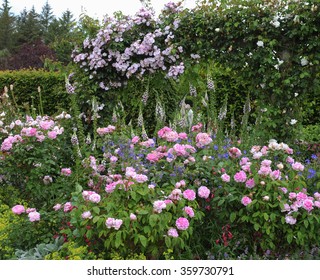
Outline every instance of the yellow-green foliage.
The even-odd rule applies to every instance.
[[[10,246],[10,241],[9,243],[8,239],[10,232],[11,229],[12,231],[12,225],[16,224],[19,222],[19,218],[15,215],[14,215],[8,205],[0,204],[0,259],[11,259],[14,254],[14,248]]]
[[[133,253],[129,254],[126,258],[124,258],[117,252],[113,251],[110,255],[110,259],[115,260],[146,260],[146,256],[142,253],[138,254],[137,253]]]
[[[62,246],[61,250],[52,253],[47,255],[44,260],[95,260],[99,258],[92,252],[89,252],[88,247],[84,246],[79,246],[74,242],[67,242]]]
[[[9,96],[13,94],[19,107],[23,108],[29,106],[29,109],[33,103],[39,115],[40,113],[40,106],[41,100],[44,110],[44,114],[51,115],[61,108],[65,109],[65,100],[67,100],[67,94],[65,88],[65,74],[60,72],[50,72],[42,70],[20,70],[18,71],[0,71],[0,91],[6,87],[9,89]],[[41,97],[40,97],[38,88],[41,92]],[[11,92],[11,90],[13,85],[13,89]]]

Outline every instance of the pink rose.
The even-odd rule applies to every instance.
[[[241,171],[237,172],[234,176],[234,180],[237,182],[245,182],[247,178],[246,173],[244,171]]]
[[[16,205],[12,208],[12,212],[15,214],[19,215],[25,212],[25,209],[23,205]]]
[[[89,200],[94,203],[99,203],[101,199],[100,195],[96,193],[94,193],[89,196]]]
[[[241,199],[241,203],[245,206],[246,206],[252,202],[251,198],[247,197],[249,196],[245,196]]]
[[[55,204],[57,205],[53,206],[53,208],[55,211],[59,211],[57,210],[61,209],[62,205],[60,204]]]
[[[229,149],[228,152],[229,156],[232,158],[237,158],[241,156],[242,155],[241,150],[235,147],[233,147]]]
[[[153,208],[156,213],[161,213],[163,209],[167,208],[166,207],[166,203],[165,202],[161,200],[158,200],[153,203]]]
[[[196,137],[196,146],[200,148],[201,147],[208,145],[212,142],[212,138],[208,135],[210,134],[204,133],[198,133]]]
[[[248,179],[245,184],[246,184],[246,187],[251,189],[252,188],[255,186],[255,182],[253,178],[249,179]]]
[[[86,211],[82,213],[81,217],[84,219],[92,219],[92,215],[90,211]]]
[[[199,197],[207,199],[208,198],[210,194],[210,190],[205,186],[200,186],[198,189],[198,195]]]
[[[305,199],[303,202],[302,207],[309,212],[313,209],[313,205],[314,205],[313,201],[310,199]]]
[[[184,212],[191,218],[194,217],[194,209],[193,211],[192,207],[187,206],[183,208]]]
[[[226,182],[230,182],[230,176],[227,174],[225,173],[222,175],[221,176],[222,181]]]
[[[300,162],[296,162],[292,164],[292,169],[298,171],[303,171],[304,169],[304,164],[303,166]]]
[[[293,225],[296,223],[296,219],[293,217],[289,215],[288,214],[285,218],[286,223]]]
[[[61,174],[65,176],[70,176],[72,172],[70,168],[62,168],[61,170]]]
[[[48,134],[48,138],[52,139],[56,139],[57,137],[57,132],[55,131],[49,131]]]
[[[189,189],[185,190],[183,193],[183,197],[188,200],[191,201],[195,199],[196,198],[196,194],[193,190]]]
[[[189,227],[189,223],[188,219],[184,218],[185,217],[181,217],[177,219],[176,222],[176,227],[180,230],[185,230]]]
[[[134,145],[135,144],[139,142],[140,140],[141,139],[137,136],[134,136],[131,141]]]
[[[130,220],[133,221],[137,220],[137,216],[135,214],[131,213],[130,216]]]
[[[174,237],[178,237],[179,235],[176,229],[174,228],[170,228],[167,233],[168,235],[169,236]]]
[[[28,215],[30,223],[31,222],[39,221],[40,219],[40,213],[39,213],[35,211],[34,212],[30,212]]]
[[[64,205],[64,212],[70,212],[73,208],[71,202],[66,202]]]

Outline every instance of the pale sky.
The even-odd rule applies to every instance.
[[[83,12],[89,16],[94,18],[103,19],[104,14],[112,15],[116,11],[122,11],[124,14],[131,15],[135,14],[141,6],[140,0],[48,0],[48,2],[52,9],[54,15],[58,18],[60,17],[62,13],[68,9],[71,11],[75,19],[78,19],[79,15]],[[11,12],[18,16],[25,7],[28,11],[34,6],[37,13],[41,13],[42,7],[46,4],[47,0],[9,0],[9,4],[11,8]],[[158,14],[166,3],[170,2],[170,0],[155,0],[151,0],[152,5]],[[195,6],[196,0],[181,0],[187,8],[191,8]],[[171,0],[173,2],[179,2],[179,0]]]

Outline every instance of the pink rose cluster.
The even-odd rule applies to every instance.
[[[40,213],[34,208],[30,208],[24,209],[26,208],[22,205],[16,205],[12,207],[12,212],[17,215],[22,215],[20,214],[24,213],[28,214],[29,221],[32,222],[40,221],[40,217],[41,217]]]
[[[168,127],[164,127],[158,131],[158,137],[165,140],[169,142],[175,142],[179,140],[186,140],[187,138],[187,134],[185,133],[178,133],[170,128]]]
[[[85,201],[89,201],[95,203],[99,203],[101,199],[101,196],[95,192],[93,191],[83,191],[82,194],[82,196]]]
[[[208,145],[213,141],[211,137],[210,137],[208,133],[198,133],[196,136],[196,146],[200,148],[201,148]]]
[[[110,217],[108,218],[107,218],[105,223],[107,227],[107,228],[111,229],[109,228],[114,228],[115,230],[119,230],[122,224],[123,224],[123,220],[119,219],[115,219]]]

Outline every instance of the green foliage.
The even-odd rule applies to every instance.
[[[65,89],[65,75],[60,72],[48,72],[41,70],[22,70],[18,71],[0,71],[0,88],[2,89],[6,87],[11,90],[8,95],[14,94],[16,103],[22,111],[26,111],[30,114],[41,114],[40,106],[45,107],[44,113],[50,115],[56,114],[60,110],[66,110],[69,108],[68,104],[64,101],[68,99]],[[35,112],[31,111],[31,106],[35,107]],[[39,94],[39,89],[41,93],[41,101]]]

